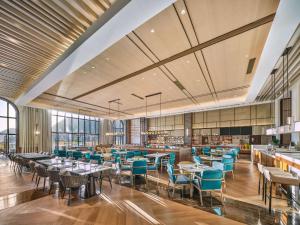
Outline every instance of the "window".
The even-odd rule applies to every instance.
[[[18,131],[18,110],[16,106],[11,102],[5,99],[1,98],[0,99],[0,149],[5,151],[6,152],[16,152],[17,147]]]
[[[113,133],[115,134],[113,137],[113,143],[116,145],[123,145],[124,143],[124,125],[123,121],[119,120],[115,121],[114,121],[112,125],[113,129]]]
[[[100,121],[99,118],[91,117],[83,115],[74,114],[62,112],[58,112],[53,110],[52,113],[52,149],[58,149],[74,147],[91,147],[99,144],[99,125]],[[93,128],[90,127],[93,126]]]

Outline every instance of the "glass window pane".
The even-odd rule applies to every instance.
[[[67,133],[71,133],[72,131],[72,122],[71,124],[72,120],[72,119],[67,117],[66,120],[66,131]]]
[[[93,119],[91,122],[90,120],[91,132],[93,134],[95,134],[95,122]]]
[[[9,105],[9,117],[16,117],[16,111],[14,107],[10,104]]]
[[[60,116],[56,117],[58,118],[58,132],[64,132],[64,125],[65,119],[64,121],[65,118]]]
[[[9,152],[16,152],[16,135],[9,135]]]
[[[6,135],[0,135],[0,150],[5,150],[6,148]]]
[[[53,133],[52,134],[52,149],[54,150],[58,148],[58,146],[56,146],[57,134]]]
[[[57,115],[57,111],[56,110],[52,110],[52,115]]]
[[[78,118],[78,114],[72,114],[73,119],[74,118]]]
[[[79,146],[82,147],[84,146],[84,135],[83,134],[79,134]]]
[[[52,116],[52,132],[57,132],[57,126],[56,128],[57,120],[57,116]]]
[[[0,100],[0,116],[5,116],[6,118],[7,114],[7,102],[2,100]]]
[[[99,134],[99,121],[96,121],[96,128],[95,133],[98,134]]]
[[[71,117],[71,113],[67,113],[66,111],[66,117]]]
[[[9,134],[16,134],[16,119],[11,119],[10,117],[9,122]]]
[[[74,133],[78,133],[78,119],[77,118],[73,118],[72,121],[72,132]]]
[[[84,133],[85,132],[84,129],[84,119],[79,119],[79,133]]]
[[[63,147],[67,147],[66,146],[67,139],[65,134],[59,134],[58,137],[59,141],[58,139],[58,143],[59,149],[62,149]]]
[[[7,133],[7,118],[0,118],[0,133],[5,134]]]
[[[59,111],[58,114],[60,116],[65,116],[65,112],[63,112]]]
[[[84,119],[84,115],[79,115],[80,120],[81,119]]]
[[[90,132],[90,125],[89,120],[85,120],[85,133],[89,134]]]
[[[78,135],[77,134],[73,134],[72,137],[72,147],[78,147]]]

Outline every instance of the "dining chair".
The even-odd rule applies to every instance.
[[[163,167],[167,167],[167,164],[174,165],[176,160],[176,154],[174,152],[170,152],[168,156],[169,157],[163,158],[161,160],[161,173],[163,169]]]
[[[55,183],[58,183],[59,184],[59,188],[63,187],[62,186],[60,179],[59,172],[59,170],[55,168],[48,168],[47,171],[49,178],[49,190],[48,194],[51,194],[51,192]]]
[[[100,172],[99,180],[100,192],[102,189],[102,183],[105,177],[106,178],[107,178],[110,184],[111,189],[112,189],[112,185],[111,170],[107,170]],[[112,162],[105,162],[104,161],[103,166],[112,167]]]
[[[154,163],[152,164],[148,164],[147,167],[147,172],[154,172],[156,173],[157,181],[157,187],[158,189],[159,179],[159,174],[158,169],[160,166],[161,161],[160,157],[155,157]]]
[[[126,160],[130,158],[133,158],[135,156],[133,151],[128,151],[126,154],[125,158]]]
[[[191,150],[191,152],[192,156],[196,156],[197,155],[197,151],[196,147],[192,147]]]
[[[72,190],[79,190],[81,193],[81,186],[87,186],[88,182],[88,177],[86,176],[79,176],[71,175],[68,173],[64,173],[66,174],[60,174],[60,178],[63,190],[61,197],[64,198],[64,196],[67,189],[68,191],[68,203],[66,204],[70,205],[71,201],[71,194]],[[87,193],[88,192],[88,188],[86,188]],[[89,193],[88,194],[89,196]]]
[[[205,155],[210,156],[210,154],[211,148],[207,146],[208,147],[203,147],[202,149],[202,153]]]
[[[134,156],[142,156],[142,152],[140,151],[134,151],[133,154],[134,152]]]
[[[38,178],[37,180],[36,189],[38,189],[39,183],[40,182],[40,178],[44,178],[43,192],[44,190],[45,192],[45,188],[46,180],[48,177],[48,173],[46,167],[45,167],[41,165],[36,165],[38,166],[35,166],[36,173]]]
[[[223,173],[224,173],[224,177],[225,177],[226,173],[231,172],[233,180],[234,178],[234,160],[231,156],[227,155],[225,155],[222,157],[222,161],[221,161],[223,164],[224,168]]]
[[[203,164],[203,161],[200,156],[193,156],[193,161],[198,165]]]
[[[203,202],[202,193],[203,191],[207,192],[208,190],[210,193],[210,197],[212,191],[216,191],[220,192],[221,196],[221,202],[223,202],[222,199],[223,199],[222,192],[222,184],[223,174],[222,170],[215,169],[217,170],[205,170],[201,173],[196,173],[194,176],[195,179],[193,181],[193,187],[197,189],[199,193],[200,200],[201,206],[203,206]]]
[[[33,161],[29,161],[29,165],[31,173],[33,174],[32,177],[32,182],[36,174],[36,168],[35,170],[36,163]]]
[[[147,190],[148,188],[147,171],[147,161],[145,160],[137,160],[132,162],[131,171],[131,182],[132,186],[135,186],[135,176],[138,175],[144,175],[144,176],[146,183]]]
[[[168,188],[167,186],[168,195],[169,197],[169,191],[170,183],[173,187],[172,196],[172,198],[174,198],[175,190],[176,188],[180,188],[182,191],[182,197],[183,195],[183,190],[185,186],[187,186],[191,187],[191,179],[187,176],[179,173],[175,173],[175,171],[179,171],[178,169],[174,169],[174,166],[170,164],[167,164],[167,169],[168,177]]]

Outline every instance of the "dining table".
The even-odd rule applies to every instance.
[[[101,176],[102,171],[107,171],[112,169],[112,167],[105,166],[93,163],[88,162],[84,162],[76,160],[72,160],[63,158],[52,158],[54,159],[40,160],[36,162],[39,163],[47,167],[53,167],[58,169],[61,170],[67,171],[74,175],[83,176],[87,176],[89,181],[86,186],[86,188],[84,194],[80,197],[84,198],[88,198],[97,195],[95,183],[96,176],[99,172]]]
[[[38,160],[45,159],[49,159],[52,157],[49,155],[47,155],[39,153],[18,153],[17,156],[21,157],[21,158],[35,161]]]

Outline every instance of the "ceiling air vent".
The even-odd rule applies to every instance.
[[[251,58],[248,63],[247,71],[246,74],[251,74],[255,63],[256,58]]]
[[[184,90],[185,89],[183,85],[177,80],[175,82],[174,80],[174,84],[181,90]]]

